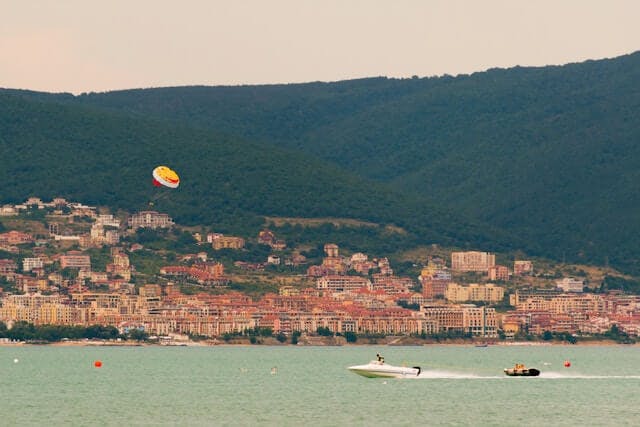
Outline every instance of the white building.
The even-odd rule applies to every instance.
[[[120,226],[120,220],[116,218],[111,214],[98,214],[96,220],[96,224],[99,224],[103,226],[107,226],[117,228],[121,227]]]
[[[362,253],[358,252],[359,253],[354,253],[351,257],[351,262],[354,263],[362,263],[367,261],[368,260],[368,256]]]
[[[269,264],[276,265],[280,265],[281,261],[281,258],[277,255],[269,255],[267,259],[267,263]]]
[[[557,287],[561,289],[565,292],[583,292],[584,285],[584,281],[582,280],[571,277],[567,277],[556,281]]]
[[[41,258],[24,258],[23,261],[23,270],[24,272],[28,272],[35,268],[42,268],[43,266],[43,262]]]
[[[150,228],[154,229],[161,228],[171,228],[174,224],[173,220],[166,214],[153,211],[143,211],[131,216],[128,221],[130,228],[134,230],[138,228]]]
[[[18,214],[18,210],[13,206],[9,205],[5,205],[1,207],[0,208],[0,216],[14,216]]]

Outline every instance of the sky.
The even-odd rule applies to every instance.
[[[99,92],[118,89],[192,85],[229,85],[333,81],[376,76],[403,77],[465,74],[497,67],[554,65],[619,56],[640,50],[640,1],[634,0],[319,0],[108,0],[0,0],[0,87],[56,92]]]

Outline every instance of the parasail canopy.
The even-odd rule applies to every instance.
[[[163,186],[171,188],[178,188],[180,181],[178,174],[167,166],[159,166],[154,169],[152,173],[153,179],[153,184],[158,187]]]

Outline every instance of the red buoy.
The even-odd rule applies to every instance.
[[[568,367],[572,366],[571,365],[570,361],[566,360],[564,362],[564,367],[568,368]]]
[[[98,368],[102,367],[102,362],[100,360],[96,360],[94,363],[94,365],[97,369]]]

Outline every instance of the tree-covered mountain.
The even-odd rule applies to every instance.
[[[153,118],[248,140],[269,151],[275,146],[350,172],[349,176],[390,185],[410,200],[429,199],[446,211],[487,223],[527,242],[525,250],[580,262],[608,263],[639,273],[640,233],[640,205],[638,160],[640,156],[640,52],[617,58],[551,67],[499,69],[454,77],[398,79],[376,78],[330,83],[227,87],[187,87],[132,90],[79,95],[18,92],[23,97],[105,110],[139,119]]]
[[[129,210],[158,209],[169,212],[179,223],[204,225],[225,232],[256,232],[264,222],[263,216],[342,217],[371,221],[380,225],[391,224],[404,228],[410,233],[407,241],[413,244],[438,243],[468,246],[487,245],[497,248],[510,248],[513,240],[496,231],[454,215],[421,197],[410,196],[357,176],[318,160],[283,149],[173,123],[167,123],[84,106],[59,103],[48,97],[38,99],[8,92],[0,94],[0,194],[0,202],[19,202],[30,196],[49,198],[60,196],[75,200]],[[181,186],[176,190],[151,186],[151,170],[159,164],[168,164],[181,174]]]

